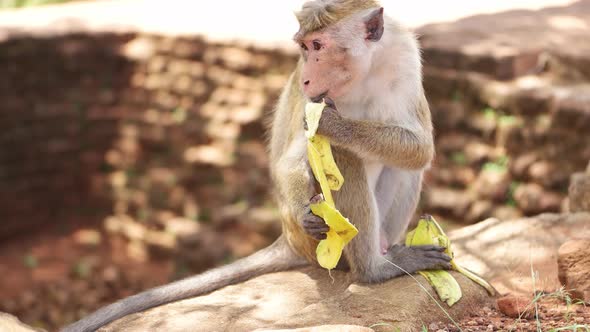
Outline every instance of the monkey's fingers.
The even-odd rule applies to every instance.
[[[327,239],[327,234],[330,230],[330,228],[323,219],[310,213],[305,216],[302,222],[302,226],[305,232],[310,236],[318,240],[322,240]]]
[[[330,98],[328,97],[324,97],[324,102],[326,105],[326,106],[334,109],[337,110],[337,108],[334,101]]]
[[[329,225],[326,224],[324,220],[316,216],[308,216],[303,220],[302,225],[305,230],[318,230],[322,232],[328,232],[330,229]]]
[[[432,245],[423,245],[419,246],[414,246],[424,250],[441,252],[445,252],[447,248],[442,246]]]
[[[308,233],[311,237],[319,241],[328,239],[327,238],[327,233]]]
[[[317,204],[323,201],[324,199],[323,195],[322,194],[318,194],[314,196],[310,199],[310,204]]]

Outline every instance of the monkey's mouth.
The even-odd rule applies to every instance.
[[[315,97],[310,98],[312,102],[317,103],[319,103],[327,96],[328,92],[329,91],[325,91],[325,92]]]

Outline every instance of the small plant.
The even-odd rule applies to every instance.
[[[50,4],[61,3],[67,2],[73,0],[0,0],[0,9],[11,8],[19,8],[35,6]]]
[[[520,182],[516,181],[512,181],[509,187],[508,194],[507,192],[506,199],[506,205],[514,207],[518,206],[517,205],[514,195],[517,189],[521,184]]]
[[[23,262],[24,266],[30,269],[33,269],[37,267],[38,265],[38,260],[34,255],[30,254],[23,256]]]
[[[569,320],[569,315],[571,315],[571,311],[570,309],[572,304],[577,304],[580,302],[573,302],[569,293],[562,287],[558,290],[552,293],[545,293],[536,289],[536,281],[538,278],[538,272],[534,271],[533,265],[531,260],[530,266],[533,290],[535,295],[531,302],[527,305],[514,324],[522,319],[523,316],[533,305],[535,309],[534,314],[537,330],[538,332],[542,332],[542,325],[539,317],[538,304],[541,299],[546,298],[556,298],[565,301],[567,307],[566,320]],[[551,332],[569,331],[576,332],[590,332],[590,326],[586,325],[575,324],[569,326],[547,330]],[[515,324],[509,330],[510,332],[515,330]]]
[[[572,299],[571,294],[563,287],[554,292],[546,295],[545,296],[545,297],[558,299],[566,303],[566,311],[564,319],[565,318],[568,322],[571,318],[572,312],[571,307],[574,305],[581,305],[585,306],[586,305],[584,301]]]
[[[80,279],[86,279],[90,277],[92,270],[91,266],[88,262],[84,260],[80,260],[75,264],[73,268],[73,272],[76,277]]]
[[[179,108],[175,108],[172,112],[172,116],[176,123],[180,124],[184,122],[186,122],[185,121],[187,117],[187,113],[185,109],[183,108],[177,107]]]
[[[495,160],[487,163],[483,165],[482,170],[485,171],[502,173],[507,171],[508,169],[509,161],[509,157],[507,156],[500,156]]]
[[[467,164],[467,159],[464,153],[462,152],[455,152],[451,155],[451,159],[454,164],[461,166],[463,166]]]
[[[491,120],[496,120],[498,116],[498,111],[490,107],[488,107],[482,110],[485,118]]]
[[[498,121],[501,126],[509,126],[514,125],[518,123],[518,121],[516,117],[511,115],[501,115],[500,117],[499,115]]]
[[[399,328],[395,328],[392,324],[388,323],[376,323],[368,327],[371,329],[372,329],[376,327],[391,327],[394,329],[391,331],[396,332],[401,332],[401,329]]]
[[[565,327],[557,328],[549,330],[549,332],[571,331],[574,332],[590,332],[590,326],[586,325],[582,325],[577,324],[573,325]]]
[[[459,90],[455,90],[453,93],[451,98],[453,102],[461,102],[464,98],[463,93]]]

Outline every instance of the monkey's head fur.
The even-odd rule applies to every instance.
[[[300,45],[302,54],[301,79],[300,83],[304,94],[312,100],[318,100],[325,96],[335,99],[345,95],[364,80],[369,74],[372,55],[384,32],[384,22],[383,9],[376,0],[313,0],[305,3],[300,11],[295,14],[301,27],[293,39]]]
[[[374,0],[317,0],[315,1],[309,1],[305,3],[300,11],[295,13],[301,29],[297,32],[296,38],[305,36],[306,34],[320,30],[332,25],[346,17],[364,10],[380,7],[380,4]]]

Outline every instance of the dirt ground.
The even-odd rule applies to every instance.
[[[153,259],[143,262],[130,258],[126,240],[106,235],[99,222],[93,221],[84,228],[77,228],[75,219],[66,226],[4,242],[0,247],[0,273],[3,277],[0,286],[0,310],[13,314],[32,326],[53,330],[117,299],[169,281],[189,273],[178,268],[174,261],[169,259]],[[577,303],[562,292],[537,293],[536,300],[530,299],[529,311],[519,319],[511,318],[501,313],[497,307],[484,307],[475,315],[451,324],[435,323],[425,327],[429,331],[574,331],[589,331],[590,321],[590,308]],[[379,331],[388,329],[384,325]]]
[[[530,302],[530,309],[533,311],[528,315],[524,314],[521,318],[511,318],[503,314],[495,307],[490,308],[488,307],[481,308],[477,315],[463,319],[455,324],[440,323],[430,324],[427,331],[447,331],[451,332],[456,331],[472,332],[505,331],[544,331],[548,332],[567,331],[576,331],[583,332],[590,331],[590,308],[581,304],[569,304],[567,299],[556,294],[543,294],[539,300]]]

